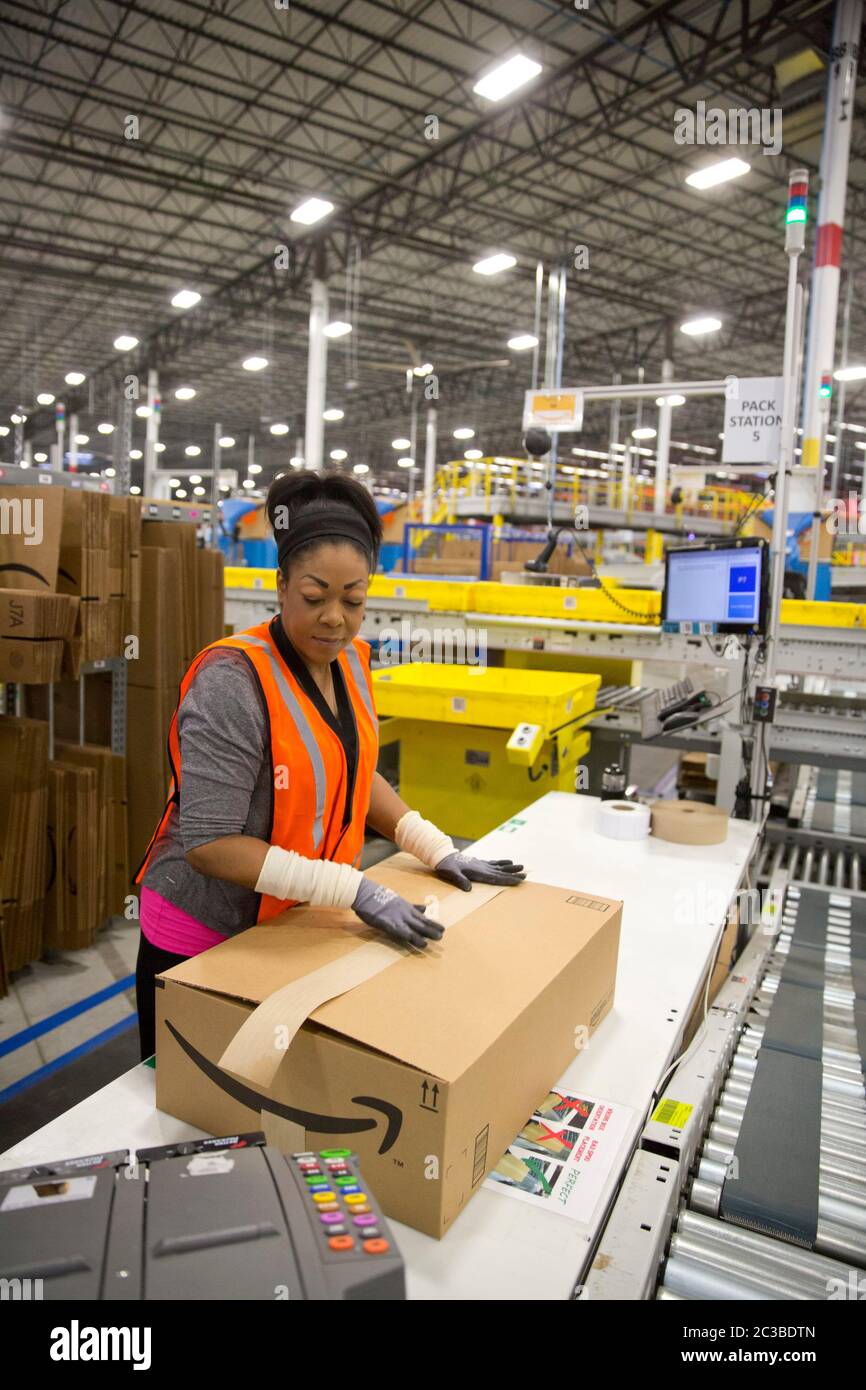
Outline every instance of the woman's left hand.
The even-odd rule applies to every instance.
[[[443,880],[465,891],[471,891],[472,882],[509,886],[516,885],[525,879],[526,875],[521,864],[516,864],[509,860],[489,861],[471,857],[456,850],[441,860],[434,871]]]

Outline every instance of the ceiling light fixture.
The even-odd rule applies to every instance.
[[[305,225],[312,225],[331,213],[334,209],[334,205],[327,200],[316,197],[310,197],[296,207],[291,214],[291,221]]]
[[[499,64],[477,81],[473,88],[474,93],[488,100],[495,102],[503,99],[537,76],[542,70],[542,65],[521,53],[517,53]]]
[[[489,276],[497,274],[516,265],[516,258],[508,253],[500,252],[491,255],[476,262],[472,268],[475,273],[482,275]]]

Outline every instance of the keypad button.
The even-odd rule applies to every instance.
[[[299,1162],[306,1160],[315,1162],[317,1159],[317,1155],[312,1151],[306,1151],[293,1154],[292,1157]]]
[[[355,1178],[351,1174],[332,1177],[335,1185],[345,1190],[354,1191],[359,1191],[360,1187]]]
[[[314,1202],[318,1204],[333,1202],[335,1195],[334,1191],[328,1190],[313,1192],[312,1194]]]
[[[353,1216],[353,1224],[360,1227],[365,1227],[375,1225],[377,1221],[377,1217],[371,1212],[366,1213]]]
[[[332,1236],[328,1242],[330,1248],[336,1251],[347,1251],[354,1248],[354,1241],[351,1235],[342,1235]]]
[[[347,1227],[341,1223],[340,1225],[335,1225],[325,1230],[324,1234],[328,1236],[335,1236],[347,1234]]]
[[[327,1186],[327,1180],[322,1172],[304,1173],[304,1181],[311,1186]]]
[[[364,1252],[370,1255],[378,1255],[386,1253],[390,1248],[388,1241],[382,1238],[372,1238],[364,1241],[363,1246]]]
[[[320,1221],[325,1225],[341,1224],[343,1220],[343,1214],[338,1208],[332,1212],[320,1212]]]
[[[348,1210],[348,1214],[352,1216],[369,1214],[372,1212],[370,1206],[365,1204],[363,1205],[351,1205]]]
[[[354,1206],[359,1206],[366,1203],[367,1199],[366,1194],[361,1192],[356,1191],[347,1193],[344,1189],[343,1195],[347,1205]]]
[[[342,1217],[343,1214],[337,1202],[320,1203],[316,1209],[319,1214],[324,1213],[337,1213]]]
[[[346,1158],[351,1157],[352,1150],[347,1148],[331,1148],[319,1150],[319,1156],[324,1159],[333,1158]]]

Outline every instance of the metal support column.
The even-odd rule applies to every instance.
[[[429,406],[427,414],[425,438],[424,489],[422,521],[427,522],[432,521],[433,509],[433,491],[436,462],[437,428],[437,413],[435,407]]]
[[[306,469],[318,471],[322,469],[324,445],[324,423],[323,414],[326,407],[327,355],[327,338],[324,331],[328,321],[328,293],[326,283],[318,277],[313,280],[311,294],[309,323],[307,387],[304,456]]]

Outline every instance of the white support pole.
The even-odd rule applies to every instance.
[[[69,472],[78,472],[78,448],[77,437],[79,430],[78,415],[74,412],[69,418]],[[58,467],[62,468],[62,449]]]
[[[148,371],[147,394],[147,404],[150,412],[146,420],[146,428],[142,493],[144,497],[156,496],[157,458],[157,446],[159,439],[161,408],[157,370],[151,367]]]
[[[616,507],[619,501],[618,494],[620,458],[619,442],[621,405],[619,397],[611,401],[608,452],[608,496],[609,504]],[[613,379],[614,385],[621,384],[621,374],[615,371]]]
[[[56,410],[55,414],[56,426],[56,442],[54,446],[55,461],[54,466],[58,471],[63,471],[64,455],[65,415],[63,411]]]
[[[211,507],[210,544],[212,548],[218,548],[219,525],[218,520],[219,514],[218,510],[220,478],[220,460],[221,452],[219,442],[222,432],[221,423],[215,423],[213,428],[212,445],[212,462],[211,495],[210,501]]]
[[[433,492],[436,462],[437,426],[437,413],[435,407],[429,406],[427,413],[425,439],[424,481],[423,509],[422,520],[426,523],[432,522],[433,508]]]
[[[802,461],[805,467],[816,471],[792,487],[792,508],[802,511],[817,511],[821,504],[823,485],[825,416],[819,391],[822,375],[833,370],[835,363],[835,344],[845,207],[857,72],[857,59],[862,19],[862,0],[836,0],[819,177],[820,189],[804,385]],[[813,532],[813,552],[817,537]]]
[[[415,499],[415,483],[417,464],[418,409],[414,386],[415,377],[407,378],[410,383],[411,398],[410,417],[410,441],[409,456],[412,461],[411,467],[407,470],[409,474],[407,500],[411,509]]]
[[[312,285],[309,321],[308,361],[304,455],[306,469],[319,471],[323,463],[324,431],[323,413],[326,407],[327,355],[327,338],[324,331],[328,321],[328,288],[322,279],[314,278]]]
[[[664,513],[666,506],[672,407],[669,403],[670,390],[669,385],[673,378],[673,362],[665,357],[662,368],[662,381],[668,385],[668,389],[663,391],[661,398],[663,403],[659,408],[657,439],[655,485],[654,495],[654,512]]]
[[[789,504],[789,483],[794,457],[798,388],[798,354],[802,323],[803,291],[797,280],[799,258],[805,243],[805,225],[788,223],[786,229],[786,253],[788,257],[788,278],[783,365],[783,403],[779,459],[775,482],[773,522],[770,563],[771,569],[770,602],[766,666],[766,681],[773,685],[777,667],[777,653],[784,582]],[[798,183],[807,184],[808,176],[805,170],[795,170],[790,177],[789,188]]]
[[[846,383],[843,379],[839,383],[836,400],[836,415],[835,442],[831,472],[830,495],[834,500],[839,494],[839,483],[844,455],[843,445],[845,444],[843,425],[845,418],[846,394]],[[843,313],[843,322],[840,367],[845,368],[848,364],[850,324],[853,290],[853,274],[849,268],[846,278],[846,286]]]

